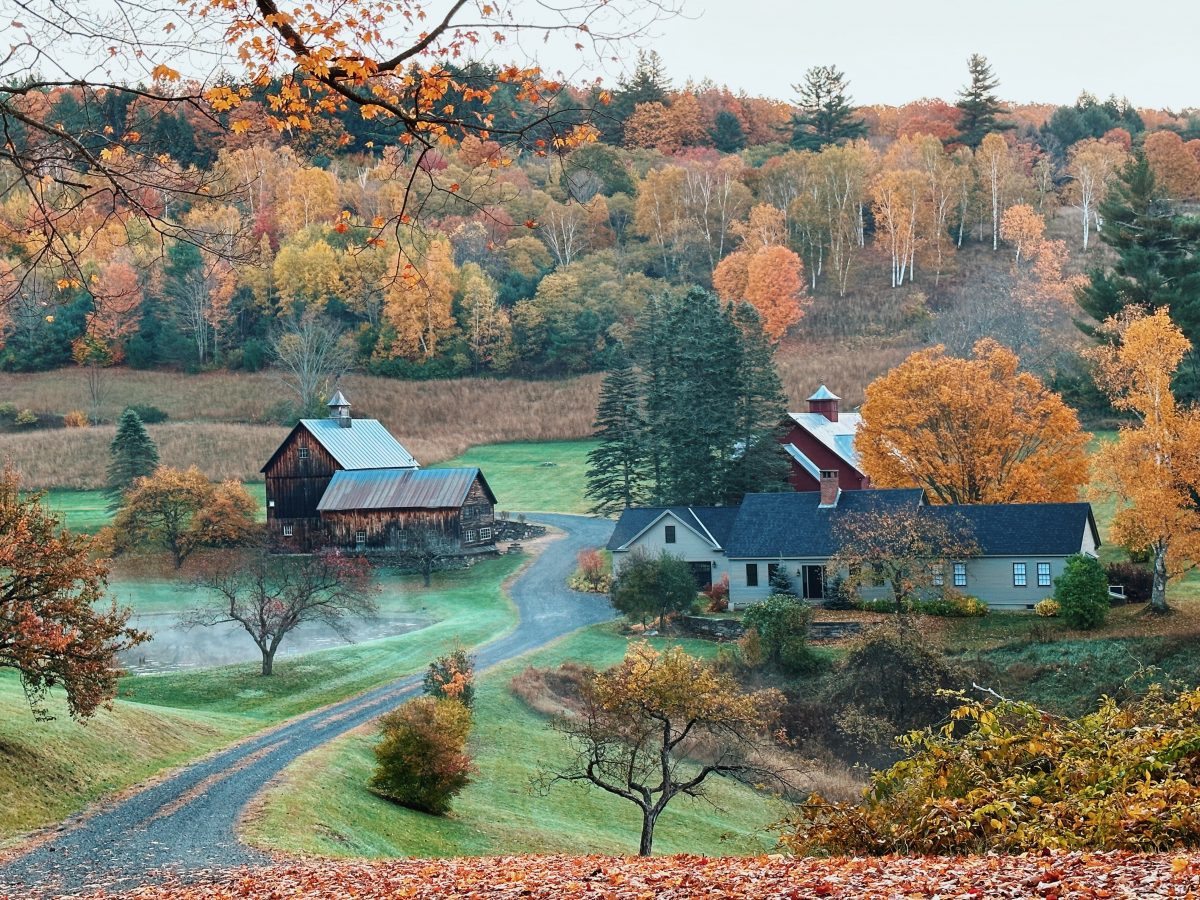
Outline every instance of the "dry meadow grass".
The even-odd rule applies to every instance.
[[[602,375],[596,374],[554,381],[472,379],[405,381],[360,375],[349,376],[341,385],[353,404],[355,416],[379,418],[421,462],[430,464],[454,458],[473,446],[521,441],[536,442],[580,439],[590,436]],[[286,387],[271,373],[210,373],[198,375],[116,369],[108,372],[102,418],[112,422],[127,404],[149,404],[166,411],[170,420],[150,428],[165,465],[197,466],[212,479],[258,480],[260,468],[286,432],[268,418],[288,398]],[[804,410],[804,399],[822,382],[841,395],[848,410],[861,404],[865,385],[904,358],[913,348],[794,340],[781,348],[777,361],[791,410]],[[82,429],[49,429],[0,434],[0,459],[12,458],[29,488],[94,488],[102,485],[113,425]],[[0,397],[20,408],[59,415],[87,406],[85,380],[80,370],[64,369],[53,372],[27,375],[0,374]]]

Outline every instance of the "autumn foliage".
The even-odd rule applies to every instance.
[[[22,496],[17,472],[9,465],[0,472],[0,666],[18,671],[35,718],[50,718],[45,701],[51,688],[63,687],[71,716],[77,719],[87,718],[115,695],[118,670],[114,655],[149,638],[145,634],[128,627],[130,610],[104,603],[108,562],[92,558],[93,540],[59,528],[59,519],[42,505],[40,495]]]
[[[373,791],[401,805],[434,815],[443,815],[449,811],[451,800],[470,782],[471,760],[465,749],[472,722],[470,710],[458,699],[423,696],[409,701],[381,719],[382,740],[375,747],[377,766],[369,784]]]
[[[935,503],[1075,502],[1088,476],[1086,445],[1090,436],[1081,430],[1076,413],[1034,375],[1020,370],[1017,355],[992,340],[979,341],[970,360],[949,356],[941,345],[917,352],[868,386],[862,412],[864,423],[855,441],[865,470],[876,487],[923,487]]]
[[[1075,719],[1054,716],[1024,702],[966,703],[955,710],[946,726],[914,733],[901,740],[906,757],[876,776],[862,804],[834,804],[815,797],[803,806],[785,845],[794,852],[858,855],[1004,853],[1057,849],[1161,851],[1200,847],[1200,724],[1200,690],[1172,696],[1155,687],[1146,696],[1122,705],[1106,697],[1094,711]]]

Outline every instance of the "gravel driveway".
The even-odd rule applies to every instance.
[[[136,883],[164,870],[184,872],[266,862],[265,855],[242,845],[235,836],[236,820],[248,802],[280,771],[299,756],[380,715],[419,691],[421,675],[412,675],[349,700],[299,717],[191,766],[86,819],[0,868],[0,897],[52,895]],[[512,585],[511,595],[520,612],[517,628],[475,650],[479,671],[521,655],[581,627],[611,619],[614,615],[606,597],[571,592],[564,584],[575,567],[577,551],[606,543],[614,523],[580,516],[531,514],[527,518],[564,530],[565,537],[552,541]]]

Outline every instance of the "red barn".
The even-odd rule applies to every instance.
[[[786,433],[781,440],[791,460],[790,484],[796,491],[807,492],[821,490],[822,473],[835,474],[840,490],[862,490],[870,487],[870,480],[861,470],[858,455],[854,447],[855,435],[863,419],[859,413],[844,413],[839,411],[840,398],[823,385],[808,400],[808,413],[790,413],[785,423]]]

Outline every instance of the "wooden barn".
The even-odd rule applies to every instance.
[[[784,424],[782,442],[791,462],[789,481],[793,489],[800,492],[820,490],[824,482],[831,478],[836,479],[840,490],[863,490],[871,487],[870,479],[862,472],[854,441],[862,419],[860,414],[841,412],[839,408],[840,398],[823,385],[807,400],[808,412],[790,413]]]
[[[403,550],[413,539],[433,536],[464,553],[486,552],[494,547],[494,495],[479,468],[424,469],[377,419],[352,419],[349,402],[339,390],[329,402],[329,418],[300,420],[262,469],[266,484],[268,531],[276,547],[286,552],[308,552],[328,546],[363,552]]]

